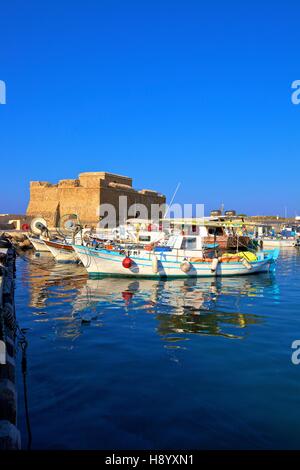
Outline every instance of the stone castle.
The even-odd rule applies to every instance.
[[[77,214],[82,224],[92,226],[96,226],[99,222],[99,210],[100,204],[111,204],[115,207],[117,215],[117,223],[119,220],[119,196],[127,196],[127,202],[128,208],[134,204],[144,204],[150,212],[150,208],[151,204],[164,204],[166,200],[165,196],[155,191],[145,189],[141,190],[135,190],[132,186],[132,179],[128,177],[104,172],[90,172],[86,173],[81,173],[77,179],[60,180],[57,184],[52,184],[48,182],[34,181],[30,183],[30,201],[27,210],[27,216],[34,217],[43,217],[47,221],[49,228],[58,226],[60,218],[64,215],[73,213]]]

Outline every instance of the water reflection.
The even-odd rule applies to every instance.
[[[77,291],[84,284],[87,277],[86,272],[83,267],[77,266],[70,264],[61,264],[55,263],[52,256],[42,252],[39,257],[31,256],[22,260],[26,265],[27,269],[22,270],[23,275],[22,279],[22,283],[24,287],[29,283],[29,296],[30,294],[29,306],[39,309],[46,307],[48,299],[51,299],[52,305],[55,301],[59,303],[64,302],[73,290]]]
[[[248,325],[260,323],[262,319],[258,314],[250,313],[243,313],[241,304],[242,297],[250,299],[264,296],[267,289],[269,295],[276,296],[279,292],[278,286],[273,276],[269,275],[254,276],[240,278],[204,280],[206,279],[166,280],[138,280],[132,281],[124,279],[87,279],[86,283],[79,291],[73,306],[75,313],[89,309],[95,311],[105,302],[120,303],[122,299],[125,310],[130,313],[136,310],[143,311],[156,316],[158,334],[166,337],[170,335],[170,341],[176,340],[172,334],[193,333],[206,335],[225,336],[229,338],[241,338],[243,335],[228,330],[245,329]]]
[[[46,266],[38,267],[18,260],[16,284],[16,305],[20,327],[27,329],[28,349],[28,395],[34,448],[107,449],[119,448],[222,449],[242,448],[253,449],[299,448],[300,443],[297,425],[300,419],[298,401],[300,390],[299,369],[291,364],[291,344],[300,328],[299,308],[300,300],[300,253],[291,250],[280,256],[275,277],[264,275],[219,279],[196,279],[169,281],[122,279],[88,279],[83,269],[70,266]],[[26,423],[21,386],[20,388],[19,424],[26,444]],[[21,367],[18,382],[22,384]]]
[[[30,304],[38,322],[56,321],[54,331],[56,336],[75,340],[81,333],[84,323],[92,323],[100,326],[109,320],[109,316],[112,312],[128,316],[136,315],[138,319],[142,320],[141,314],[153,315],[156,321],[155,326],[157,334],[170,343],[186,339],[188,334],[211,335],[237,339],[243,338],[249,331],[248,326],[263,322],[263,318],[256,312],[255,301],[258,297],[272,297],[273,302],[280,295],[279,288],[274,276],[270,274],[230,278],[216,279],[138,280],[121,278],[115,279],[111,278],[89,279],[81,266],[52,264],[47,260],[43,259],[33,264],[28,264],[26,280],[30,293]]]

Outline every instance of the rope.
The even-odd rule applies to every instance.
[[[5,322],[14,333],[17,339],[17,344],[20,348],[22,353],[21,364],[23,383],[24,402],[26,422],[27,432],[28,437],[27,448],[29,450],[31,449],[32,437],[31,426],[30,421],[28,401],[27,378],[27,352],[28,342],[24,332],[19,326],[16,320],[14,310],[9,311],[11,312],[6,311]]]
[[[18,345],[20,346],[22,354],[21,364],[22,370],[23,385],[24,401],[25,413],[27,432],[28,437],[27,446],[27,450],[31,449],[32,440],[32,436],[30,420],[28,401],[27,377],[27,352],[28,342],[23,330],[16,323],[16,332],[18,340]]]

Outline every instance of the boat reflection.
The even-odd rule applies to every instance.
[[[43,261],[41,265],[29,264],[27,281],[30,289],[30,304],[40,321],[48,321],[45,316],[51,309],[52,319],[56,320],[55,329],[56,335],[73,339],[78,337],[82,331],[83,323],[95,322],[99,325],[109,320],[108,314],[115,312],[131,316],[145,313],[154,316],[156,321],[155,328],[157,334],[170,343],[187,338],[187,334],[211,335],[242,340],[249,331],[248,326],[261,323],[264,318],[255,312],[257,298],[271,296],[274,301],[279,294],[279,289],[274,276],[270,274],[240,277],[207,279],[194,278],[166,280],[107,278],[89,279],[81,266],[67,265],[63,266],[48,264]]]
[[[26,274],[26,278],[22,279],[23,285],[29,284],[29,291],[30,295],[29,306],[39,309],[47,306],[47,300],[56,298],[58,303],[60,298],[64,299],[69,291],[75,289],[79,289],[85,284],[87,276],[85,269],[82,267],[69,264],[59,264],[54,262],[52,255],[45,253],[41,253],[39,257],[33,255],[24,257],[22,262],[27,263],[27,267]]]
[[[157,322],[157,333],[167,339],[168,335],[188,333],[207,335],[224,336],[230,338],[240,338],[244,336],[228,330],[246,329],[250,325],[261,323],[263,317],[254,313],[243,313],[240,303],[244,297],[249,298],[264,297],[268,290],[268,295],[277,296],[279,292],[278,286],[273,275],[263,274],[259,276],[252,276],[209,280],[205,279],[151,280],[136,280],[104,278],[100,279],[88,279],[84,285],[79,291],[73,306],[74,313],[88,310],[96,312],[98,308],[108,302],[112,305],[118,306],[123,305],[127,314],[133,313],[137,310],[142,311],[155,315]],[[170,341],[176,340],[171,335]]]

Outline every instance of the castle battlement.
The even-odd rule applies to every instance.
[[[132,187],[132,178],[107,172],[87,172],[80,173],[77,179],[63,179],[55,184],[43,181],[32,181],[30,184],[30,199],[27,211],[27,215],[33,217],[43,216],[47,221],[50,227],[57,226],[60,217],[66,214],[76,213],[83,224],[96,225],[99,221],[99,210],[100,204],[112,204],[116,209],[117,216],[119,208],[119,196],[127,196],[128,200],[128,207],[133,204],[143,204],[150,210],[151,204],[164,204],[166,200],[164,196],[155,191],[146,189],[136,190]]]

